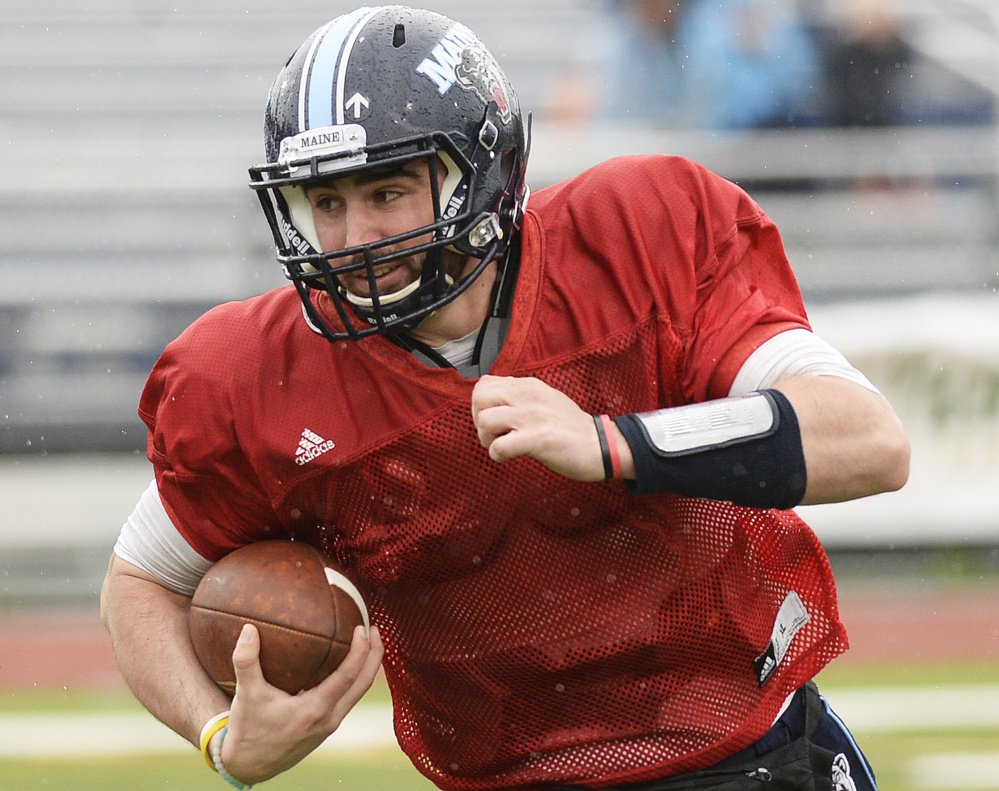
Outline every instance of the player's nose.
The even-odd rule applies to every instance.
[[[361,204],[347,204],[344,214],[345,247],[354,247],[378,241],[385,236],[377,214]]]

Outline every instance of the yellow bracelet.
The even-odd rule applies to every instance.
[[[217,772],[215,764],[209,751],[209,746],[212,739],[219,731],[228,726],[230,719],[230,711],[226,710],[214,716],[206,722],[201,731],[200,738],[200,746],[202,755],[210,769]]]

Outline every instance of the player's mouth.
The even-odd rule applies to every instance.
[[[389,294],[408,285],[410,279],[408,269],[400,262],[373,267],[371,273],[380,294]],[[371,291],[371,284],[366,270],[361,270],[352,273],[345,278],[347,288],[353,293],[363,297],[370,297]]]

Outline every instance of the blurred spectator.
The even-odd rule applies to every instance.
[[[700,125],[716,128],[750,128],[795,126],[813,122],[818,117],[821,95],[821,62],[817,42],[790,0],[699,0],[686,7],[679,35],[685,47],[693,94],[699,98],[698,112]]]
[[[605,5],[607,16],[600,30],[606,49],[589,102],[592,116],[606,120],[631,120],[667,128],[751,128],[793,125],[816,116],[820,94],[817,82],[821,72],[816,42],[789,0],[608,0]],[[584,94],[567,90],[567,82],[560,87],[576,99]]]
[[[905,123],[906,83],[912,79],[913,52],[901,35],[899,19],[882,3],[862,0],[854,3],[847,16],[828,46],[825,61],[828,97],[827,123],[837,127],[888,126]]]
[[[988,123],[995,119],[995,97],[986,89],[961,76],[947,64],[918,51],[911,45],[901,17],[892,7],[890,0],[853,0],[840,8],[841,16],[831,27],[825,49],[827,92],[826,122],[831,126],[850,127],[872,127],[911,124],[945,124]],[[920,32],[924,40],[932,36],[932,28]],[[955,57],[960,53],[952,51],[950,56]]]
[[[679,0],[612,0],[609,4],[610,23],[606,28],[611,37],[604,74],[606,81],[598,114],[602,117],[617,120],[633,120],[669,127],[689,125],[692,101],[683,48],[676,38],[682,11],[690,3]]]

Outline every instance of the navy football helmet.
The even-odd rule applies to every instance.
[[[492,55],[467,27],[436,13],[399,6],[363,7],[335,19],[311,34],[280,71],[269,93],[265,117],[265,164],[250,169],[251,187],[257,192],[274,237],[279,262],[297,289],[310,322],[330,340],[355,339],[376,333],[405,332],[465,291],[491,261],[503,259],[520,220],[524,204],[528,135],[515,93]],[[304,186],[319,180],[351,175],[373,168],[393,168],[424,159],[429,169],[434,221],[429,225],[371,243],[338,250],[321,250]],[[373,269],[414,253],[426,253],[420,279],[399,292],[382,294],[378,289]],[[478,260],[457,277],[445,271],[444,248]],[[371,289],[369,298],[351,294],[341,285],[341,275],[364,273]],[[328,293],[338,321],[326,321],[314,298],[316,291]],[[432,240],[416,244],[417,236]]]

